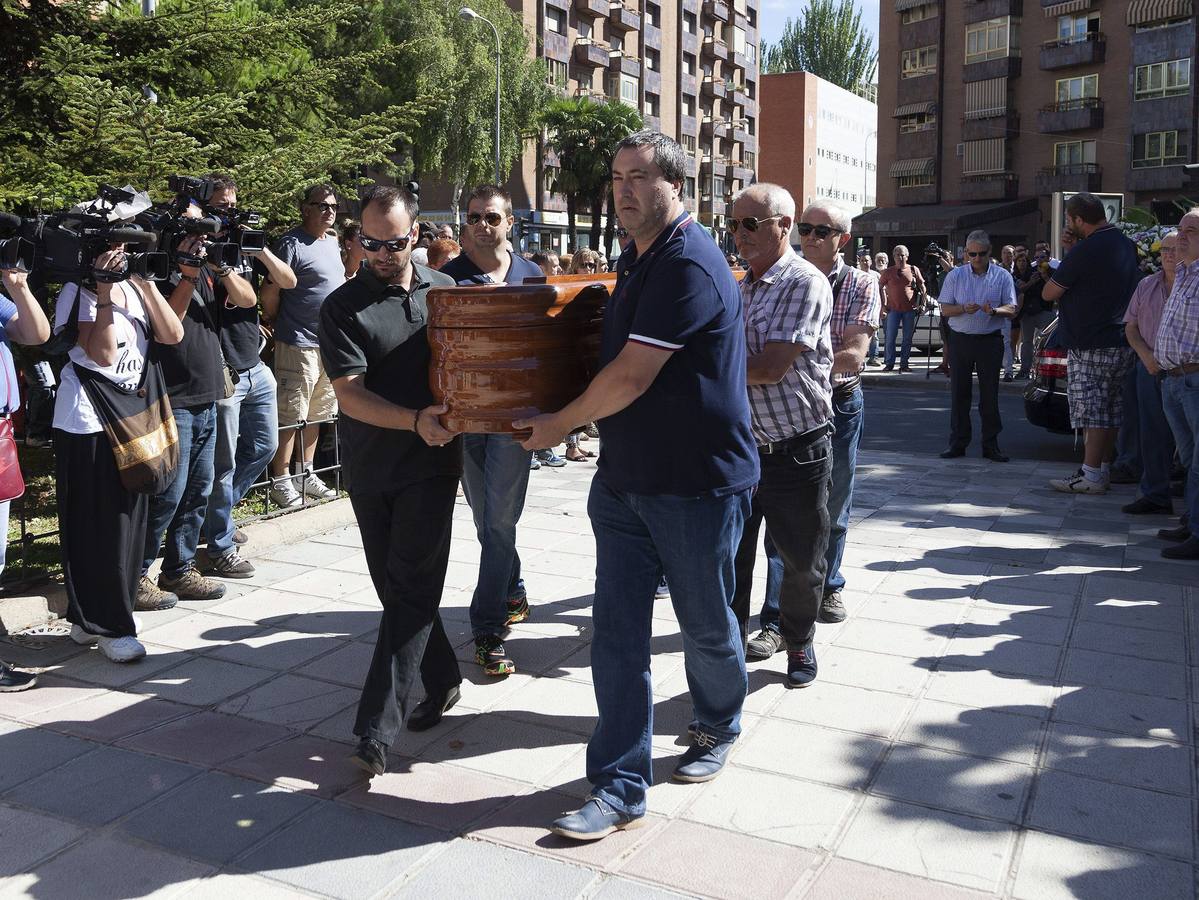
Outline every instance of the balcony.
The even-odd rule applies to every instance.
[[[975,201],[1012,200],[1018,198],[1018,175],[1009,172],[969,175],[964,175],[961,181],[961,199]]]
[[[705,116],[701,122],[700,127],[700,136],[702,141],[710,141],[714,139],[722,139],[728,136],[730,128],[729,123],[725,120],[713,118],[712,116]]]
[[[731,8],[729,4],[723,0],[704,0],[702,7],[703,15],[721,22],[728,23],[731,18]]]
[[[584,97],[597,102],[606,102],[608,98],[604,92],[587,87],[580,86],[575,89],[574,94],[575,97]]]
[[[729,93],[727,83],[722,79],[715,76],[704,76],[701,89],[704,97],[723,100],[728,97]]]
[[[745,145],[751,140],[752,136],[742,121],[737,121],[733,123],[732,138],[735,142]]]
[[[1183,166],[1188,162],[1187,157],[1176,157],[1172,158],[1148,160],[1133,160],[1131,170],[1126,179],[1127,189],[1134,191],[1155,191],[1180,190],[1188,185],[1188,172]]]
[[[636,56],[620,51],[610,51],[608,67],[612,74],[627,75],[636,78],[640,76],[641,64]]]
[[[596,18],[605,17],[609,16],[610,4],[609,0],[574,0],[573,6],[578,15],[590,18]]]
[[[724,157],[720,156],[705,156],[700,163],[700,178],[709,178],[713,176],[725,179],[731,177],[732,169],[732,165],[730,161]]]
[[[723,40],[717,39],[712,36],[704,36],[702,44],[703,56],[717,60],[724,61],[729,58],[730,52],[727,45]]]
[[[1042,45],[1040,53],[1040,69],[1045,70],[1052,70],[1083,65],[1101,64],[1105,61],[1106,39],[1102,33],[1090,32],[1081,36],[1064,40],[1049,41]]]
[[[1008,16],[1021,16],[1023,12],[1023,0],[965,0],[962,4],[964,11],[965,23],[970,24],[990,19]]]
[[[1104,119],[1103,99],[1095,97],[1088,97],[1074,100],[1064,101],[1044,107],[1037,114],[1037,126],[1040,133],[1057,133],[1102,128]]]
[[[573,60],[576,65],[583,67],[598,68],[607,67],[609,63],[609,52],[606,47],[586,38],[576,39],[573,51]]]
[[[621,32],[635,31],[640,29],[641,19],[640,15],[635,7],[627,6],[622,2],[611,2],[608,15],[609,29]]]
[[[1049,167],[1039,171],[1036,177],[1036,193],[1041,194],[1049,194],[1059,192],[1094,192],[1100,190],[1102,170],[1096,163],[1082,163]]]
[[[733,87],[731,94],[731,99],[734,105],[738,107],[744,112],[750,112],[749,107],[752,102],[749,97],[747,90],[742,86],[738,85]]]
[[[965,64],[962,69],[962,81],[968,83],[1002,77],[1013,78],[1017,77],[1021,74],[1022,62],[1020,55],[1010,55],[1002,57]]]
[[[747,167],[741,163],[734,163],[732,177],[740,182],[744,186],[749,184],[755,178],[755,172],[753,168]]]
[[[751,68],[749,57],[742,53],[734,52],[730,56],[731,63],[734,68],[743,72]]]
[[[997,115],[982,117],[969,116],[962,119],[961,139],[965,141],[982,140],[994,138],[1013,138],[1019,136],[1020,124],[1020,117],[1018,112],[1012,108],[999,111]]]

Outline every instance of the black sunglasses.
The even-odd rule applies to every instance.
[[[973,252],[968,251],[967,256],[971,258],[986,257],[989,253],[989,251],[985,251]]]
[[[369,252],[374,252],[379,250],[384,247],[391,252],[396,252],[404,250],[411,241],[411,235],[387,240],[370,238],[360,231],[358,240],[363,249]]]
[[[483,214],[475,213],[471,213],[466,216],[466,224],[473,226],[478,224],[482,221],[491,227],[498,227],[504,221],[504,217],[497,212],[490,211]]]
[[[813,233],[821,240],[828,238],[831,234],[838,233],[842,233],[841,229],[826,225],[813,225],[809,223],[801,223],[797,225],[797,230],[800,235],[805,237]]]
[[[312,202],[307,205],[319,208],[323,211],[335,213],[339,211],[339,204],[335,203],[316,202]]]
[[[760,219],[752,216],[744,217],[740,220],[733,218],[727,220],[728,228],[731,233],[736,233],[739,228],[743,226],[746,231],[751,233],[756,232],[762,223],[783,217],[780,215],[774,215]]]

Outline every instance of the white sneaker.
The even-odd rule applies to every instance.
[[[269,492],[271,501],[277,506],[284,508],[292,508],[302,504],[303,499],[295,486],[294,479],[290,476],[284,476],[279,478],[272,479],[272,484]]]
[[[77,624],[72,624],[70,635],[70,639],[81,646],[89,646],[94,644],[103,639],[99,636],[86,631]],[[140,633],[142,629],[142,620],[136,616],[132,616],[135,629],[135,633]]]
[[[1054,490],[1067,493],[1090,494],[1098,495],[1107,493],[1110,483],[1105,479],[1098,482],[1091,481],[1079,470],[1067,478],[1050,480],[1049,484]]]
[[[146,648],[134,637],[128,636],[117,638],[100,637],[98,641],[100,649],[109,660],[119,663],[131,662],[146,656]]]
[[[311,472],[306,472],[303,482],[303,493],[310,498],[321,500],[330,500],[337,498],[337,492],[328,486],[315,474]]]

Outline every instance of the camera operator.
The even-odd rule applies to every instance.
[[[132,611],[137,597],[151,497],[124,488],[108,435],[75,370],[88,368],[129,393],[138,390],[152,340],[165,349],[181,342],[185,331],[179,317],[152,282],[134,275],[122,281],[86,286],[78,281],[65,284],[56,303],[55,332],[74,326],[69,320],[78,300],[78,336],[62,374],[55,410],[56,491],[71,637],[78,644],[98,643],[102,652],[113,662],[128,662],[146,655],[138,639]],[[121,272],[127,264],[123,244],[116,244],[96,258],[93,272]]]
[[[233,510],[261,475],[278,448],[276,382],[273,372],[260,358],[261,330],[257,302],[250,280],[256,269],[284,288],[297,282],[290,267],[269,250],[245,250],[239,268],[215,281],[213,287],[220,342],[225,364],[236,374],[232,396],[218,400],[213,482],[203,529],[207,552],[200,557],[201,570],[219,577],[248,578],[253,576],[255,567],[241,556],[237,548],[245,537],[233,524]],[[237,207],[237,186],[228,175],[209,175],[215,186],[208,207],[219,213],[227,213]]]

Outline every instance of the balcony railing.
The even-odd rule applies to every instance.
[[[1104,108],[1103,99],[1096,97],[1085,97],[1061,101],[1044,107],[1037,113],[1038,130],[1044,133],[1053,133],[1102,128],[1104,119]]]
[[[711,36],[705,36],[702,43],[702,49],[704,54],[722,61],[729,59],[729,50],[727,45],[723,40],[717,39]]]
[[[577,66],[596,68],[607,67],[609,63],[609,50],[604,46],[588,38],[580,38],[575,41],[573,49],[573,59]]]
[[[641,18],[637,8],[633,6],[627,6],[618,0],[610,3],[608,18],[610,28],[624,32],[635,31],[640,28]]]
[[[1106,46],[1105,35],[1097,32],[1089,32],[1083,35],[1046,42],[1040,52],[1040,66],[1044,71],[1083,65],[1094,65],[1104,62]]]
[[[1037,193],[1042,194],[1064,191],[1095,191],[1100,189],[1102,170],[1097,163],[1074,163],[1042,168],[1036,176]]]
[[[731,9],[729,4],[723,0],[705,0],[702,7],[703,14],[708,17],[712,18],[725,23],[729,22],[731,17]]]
[[[1187,157],[1183,156],[1175,156],[1171,157],[1160,157],[1140,159],[1132,159],[1132,165],[1133,169],[1152,168],[1167,166],[1184,165],[1188,163]]]

